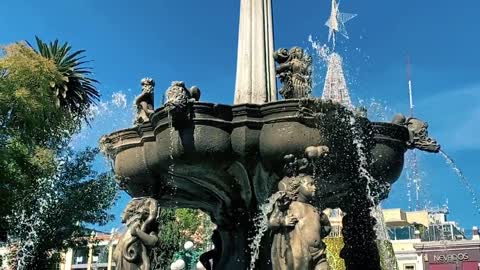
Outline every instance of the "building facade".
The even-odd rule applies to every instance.
[[[415,244],[415,248],[422,259],[423,268],[426,270],[480,270],[480,240],[460,240],[458,241],[450,241],[424,242]]]
[[[115,270],[115,262],[113,262],[113,252],[118,242],[118,238],[113,234],[97,233],[92,238],[92,243],[85,247],[80,247],[73,249],[69,248],[66,253],[62,254],[63,262],[60,266],[60,270]]]
[[[456,222],[448,220],[447,216],[449,212],[446,208],[431,209],[418,211],[404,211],[400,209],[384,209],[383,212],[390,240],[392,244],[398,264],[399,270],[480,270],[480,241],[477,228],[473,227],[471,239],[467,239],[465,232]]]

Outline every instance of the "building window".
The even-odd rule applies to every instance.
[[[73,252],[73,264],[76,265],[83,264],[87,264],[88,256],[88,248],[84,247],[82,247],[75,249]]]
[[[408,225],[410,226],[401,226],[389,227],[388,230],[389,238],[392,240],[398,240],[415,239],[415,232],[416,228],[412,225]]]
[[[93,255],[92,262],[97,263],[107,263],[108,261],[108,257],[109,247],[107,246],[96,246],[93,251]]]
[[[411,264],[407,264],[409,265],[404,265],[404,270],[415,270],[415,265]]]

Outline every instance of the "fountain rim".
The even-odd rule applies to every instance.
[[[260,104],[247,103],[231,105],[203,102],[197,102],[193,103],[193,110],[196,115],[192,117],[191,121],[195,124],[215,126],[226,129],[232,130],[239,127],[246,126],[261,129],[263,125],[278,122],[300,122],[300,119],[305,117],[298,114],[301,102],[306,100],[317,101],[321,99],[308,99],[294,99],[282,100]],[[146,142],[156,141],[155,135],[169,126],[168,113],[165,106],[156,109],[154,113],[150,116],[151,121],[133,127],[121,129],[105,135],[100,140],[100,146],[104,145],[106,141],[117,152],[134,147],[142,145]],[[371,121],[362,116],[371,123],[375,140],[380,141],[389,141],[403,144],[409,139],[408,134],[408,129],[404,126],[389,122]],[[277,114],[275,113],[285,114],[279,117],[266,119],[266,116]],[[346,108],[341,105],[327,101],[323,101],[339,108]],[[397,134],[397,136],[393,136],[389,134]]]

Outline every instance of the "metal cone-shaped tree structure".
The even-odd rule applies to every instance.
[[[334,52],[328,56],[328,67],[323,90],[322,99],[326,100],[330,100],[334,102],[339,103],[347,107],[351,107],[352,105],[344,74],[343,69],[342,63],[342,59],[340,55]]]

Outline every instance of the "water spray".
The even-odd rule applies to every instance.
[[[420,180],[418,168],[418,161],[416,153],[416,149],[413,149],[411,156],[411,161],[412,179],[414,183],[415,187],[415,205],[414,210],[417,210],[419,207],[419,194],[421,189]],[[406,61],[406,69],[408,89],[409,99],[409,105],[410,117],[414,117],[414,112],[413,93],[412,89],[411,68],[410,56],[407,52]],[[411,202],[411,194],[409,189],[408,191],[409,203]],[[410,188],[410,185],[407,184],[407,188]],[[409,210],[411,207],[409,204]]]
[[[413,117],[414,106],[413,101],[412,82],[411,77],[411,70],[410,57],[408,53],[407,54],[407,64],[406,62],[407,68],[407,79],[408,85],[409,101],[410,117]]]

